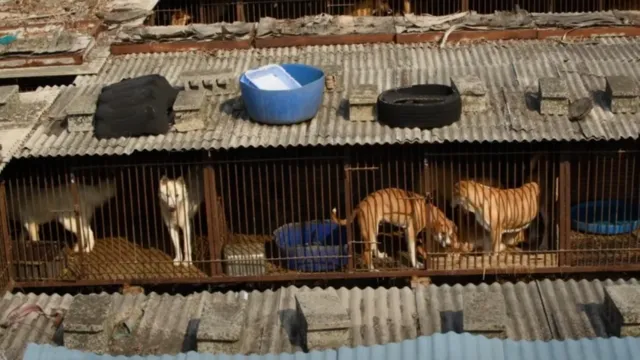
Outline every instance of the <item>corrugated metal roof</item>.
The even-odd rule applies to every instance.
[[[15,154],[21,150],[23,145],[37,124],[39,119],[42,115],[51,105],[59,94],[59,89],[50,89],[37,93],[26,93],[18,94],[19,103],[11,105],[4,105],[0,106],[0,134],[1,157],[0,162],[0,171],[2,171]]]
[[[108,45],[100,45],[89,50],[83,60],[83,63],[79,65],[52,65],[37,67],[7,68],[0,69],[0,79],[26,78],[35,77],[58,76],[67,76],[93,74],[97,74],[102,66],[105,64],[110,53]]]
[[[442,49],[426,44],[397,45],[391,44],[318,46],[310,47],[221,51],[212,56],[200,53],[154,54],[127,55],[110,58],[96,76],[79,76],[74,83],[89,90],[97,84],[109,84],[125,78],[160,72],[176,85],[184,70],[229,68],[238,74],[249,68],[268,63],[299,62],[320,66],[339,65],[343,67],[342,82],[344,92],[326,93],[324,104],[316,118],[306,123],[288,126],[269,126],[252,122],[244,115],[237,117],[230,110],[232,96],[214,97],[211,104],[212,114],[207,129],[188,132],[171,132],[165,135],[97,141],[90,132],[70,134],[55,122],[45,121],[38,127],[20,153],[20,157],[129,154],[136,151],[163,150],[226,149],[248,147],[271,147],[368,144],[465,142],[522,142],[564,140],[612,140],[636,138],[640,135],[640,115],[614,115],[598,106],[582,122],[571,122],[565,117],[542,117],[535,111],[526,110],[521,114],[511,115],[506,111],[503,90],[520,94],[533,89],[541,76],[563,76],[568,80],[570,97],[574,99],[605,88],[604,75],[624,75],[638,79],[640,70],[634,65],[640,55],[640,40],[631,38],[611,38],[570,45],[549,41],[505,42],[458,46]],[[344,100],[352,88],[362,83],[374,83],[381,90],[412,83],[448,83],[451,75],[476,74],[488,85],[493,106],[491,110],[481,114],[463,115],[460,121],[450,126],[432,130],[394,129],[375,122],[351,122],[345,118]],[[58,107],[72,101],[71,90],[66,89],[58,100]]]
[[[410,288],[318,289],[288,287],[272,291],[244,293],[199,293],[186,296],[159,295],[154,293],[143,295],[99,294],[111,298],[110,316],[117,321],[130,317],[135,309],[143,310],[130,335],[113,340],[102,352],[114,354],[142,354],[147,355],[174,354],[194,349],[186,344],[196,341],[191,321],[207,316],[203,308],[204,304],[212,300],[229,303],[246,301],[244,323],[238,342],[233,344],[233,353],[250,354],[265,354],[292,353],[302,349],[293,343],[288,334],[292,325],[283,315],[296,309],[295,294],[302,291],[335,291],[350,317],[350,336],[344,339],[343,345],[352,347],[391,343],[452,330],[451,318],[444,315],[463,311],[463,295],[470,293],[491,292],[502,294],[506,308],[506,336],[513,340],[554,340],[607,337],[602,313],[593,310],[604,303],[604,286],[626,281],[543,281],[539,282],[519,283],[417,287],[414,291]],[[32,314],[10,328],[0,328],[0,348],[4,350],[9,360],[20,358],[28,342],[45,344],[53,342],[53,320]],[[39,304],[47,314],[56,309],[67,311],[75,298],[69,295],[23,294],[6,294],[0,305],[0,319],[5,320],[9,311],[25,303]],[[87,345],[79,345],[81,349],[88,350]],[[638,284],[635,279],[628,282]]]
[[[575,360],[630,360],[635,359],[640,348],[640,339],[631,337],[619,338],[570,340],[566,341],[536,342],[489,339],[485,337],[451,332],[444,334],[436,334],[432,336],[422,336],[414,340],[408,340],[398,343],[352,348],[344,347],[337,350],[315,351],[303,353],[256,356],[230,355],[219,355],[191,352],[174,356],[149,356],[144,359],[153,360],[187,359],[194,360],[268,359],[327,360],[416,360],[477,359],[487,360],[552,359]],[[68,359],[83,360],[111,360],[120,358],[108,355],[99,355],[47,345],[29,344],[23,360],[64,360]]]

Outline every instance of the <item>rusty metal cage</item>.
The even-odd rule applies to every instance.
[[[240,281],[452,274],[626,270],[640,268],[640,183],[638,151],[537,149],[464,147],[412,146],[362,147],[256,151],[236,150],[205,156],[148,153],[137,157],[49,160],[44,163],[34,159],[10,166],[0,195],[6,194],[6,208],[2,211],[4,247],[0,264],[6,264],[2,282],[12,277],[21,286],[64,284],[105,284],[129,281],[159,283]]]
[[[204,0],[193,1],[185,0],[164,0],[159,2],[154,11],[147,21],[147,25],[185,25],[189,23],[202,23],[206,24],[239,21],[256,22],[265,17],[271,17],[279,19],[290,19],[321,14],[364,16],[382,16],[407,13],[439,15],[449,15],[457,12],[472,10],[482,14],[490,14],[496,11],[513,11],[517,5],[522,9],[532,12],[587,12],[617,10],[640,10],[640,1],[636,0],[474,0],[318,0],[311,1],[291,0],[256,0],[246,1],[242,0],[228,1]]]

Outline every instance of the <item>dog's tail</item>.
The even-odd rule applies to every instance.
[[[353,222],[353,221],[357,214],[359,210],[357,209],[354,210],[351,215],[348,219],[339,219],[337,216],[337,209],[333,207],[331,214],[331,220],[335,223],[340,224],[338,225],[344,226],[348,225]]]

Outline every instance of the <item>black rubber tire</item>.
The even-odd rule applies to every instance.
[[[392,127],[430,129],[449,125],[454,123],[460,119],[462,108],[460,95],[455,89],[449,86],[436,84],[413,85],[415,86],[386,90],[379,94],[377,102],[377,109],[378,121]]]

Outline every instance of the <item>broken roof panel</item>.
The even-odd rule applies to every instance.
[[[304,292],[331,293],[338,297],[331,297],[346,310],[346,314],[335,314],[341,323],[348,317],[346,324],[350,335],[341,337],[342,345],[352,347],[391,343],[437,333],[475,328],[479,334],[496,330],[482,329],[483,308],[469,305],[469,294],[475,294],[479,303],[490,298],[503,304],[500,315],[492,318],[502,336],[514,340],[539,340],[543,341],[603,337],[608,337],[603,312],[595,310],[604,303],[604,286],[627,283],[637,285],[637,281],[555,281],[546,280],[542,282],[418,287],[415,291],[409,288],[318,289],[287,287],[276,291],[227,293],[198,293],[185,296],[152,293],[148,295],[97,294],[111,301],[91,311],[102,314],[96,323],[112,335],[110,342],[102,338],[104,331],[89,334],[76,342],[79,327],[64,327],[64,344],[73,348],[91,350],[118,355],[151,355],[174,354],[202,348],[224,349],[228,353],[253,354],[292,353],[303,349],[295,338],[298,309],[296,295]],[[60,343],[60,333],[55,338],[55,319],[31,314],[17,323],[6,323],[10,311],[24,304],[37,304],[48,314],[55,311],[76,313],[75,317],[82,319],[82,301],[91,299],[85,296],[18,294],[5,294],[0,304],[0,345],[10,360],[20,358],[28,342],[47,344]],[[225,329],[216,328],[213,313],[225,312],[237,314],[223,322]],[[460,320],[465,312],[477,325]],[[199,326],[205,332],[200,335]]]

